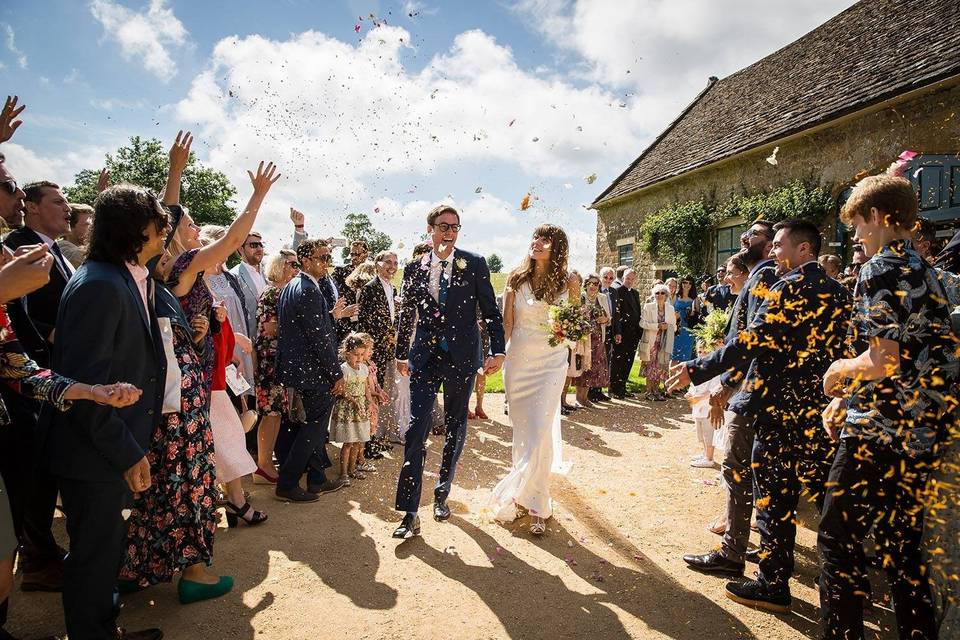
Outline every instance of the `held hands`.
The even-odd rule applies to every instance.
[[[670,376],[666,382],[667,391],[670,393],[687,387],[692,383],[685,363],[678,363],[670,368]]]
[[[409,370],[409,366],[408,362],[397,361],[396,365],[398,373],[403,376],[409,376],[410,371]]]
[[[137,493],[144,491],[151,486],[150,465],[145,455],[135,464],[124,472],[123,476],[132,492]]]
[[[121,408],[135,404],[141,397],[142,391],[134,385],[127,383],[116,383],[108,385],[93,385],[90,390],[91,400],[98,404]]]
[[[668,323],[659,323],[658,325],[658,329],[659,331],[663,331],[667,330],[668,325],[666,324]]]
[[[22,124],[22,120],[15,120],[24,110],[26,105],[17,106],[18,100],[18,96],[7,96],[2,111],[0,111],[0,144],[10,140],[19,126]]]
[[[840,431],[845,420],[847,411],[845,399],[836,397],[828,404],[826,409],[822,412],[822,422],[825,430],[832,440],[838,440]]]
[[[191,132],[187,131],[185,135],[183,130],[179,131],[173,144],[169,152],[170,172],[177,175],[181,175],[188,162],[190,153],[190,149],[193,139]]]
[[[499,371],[503,364],[505,357],[504,355],[496,355],[498,356],[488,357],[485,361],[483,367],[483,375],[492,375]]]

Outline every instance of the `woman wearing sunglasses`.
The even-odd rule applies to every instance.
[[[677,325],[676,313],[673,307],[667,300],[669,289],[665,284],[655,284],[652,290],[653,301],[644,304],[641,316],[642,337],[638,352],[640,359],[643,363],[642,371],[646,381],[646,399],[661,402],[667,398],[663,386],[668,375],[670,362]]]

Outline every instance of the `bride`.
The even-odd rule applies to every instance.
[[[553,514],[548,482],[551,471],[565,472],[560,447],[560,394],[566,379],[568,347],[561,345],[553,348],[548,343],[549,307],[568,299],[570,287],[567,271],[569,247],[566,233],[559,227],[544,223],[534,231],[528,255],[520,266],[509,275],[503,301],[505,337],[508,343],[504,368],[504,382],[513,430],[512,471],[492,490],[491,505],[497,521],[510,522],[528,512],[531,517],[530,533],[541,536],[545,531],[545,522]]]

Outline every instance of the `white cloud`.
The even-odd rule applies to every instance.
[[[128,60],[139,59],[146,70],[165,82],[173,78],[177,72],[176,64],[168,53],[169,49],[184,46],[187,42],[188,31],[166,5],[166,0],[151,0],[146,10],[141,12],[133,11],[112,0],[91,0],[89,7],[92,15],[103,26],[105,38],[115,40],[120,46],[123,57]]]
[[[795,40],[853,4],[856,0],[809,0],[802,2],[744,0],[734,3],[697,0],[518,0],[513,7],[533,29],[570,56],[582,77],[623,91],[623,98],[642,127],[659,131],[705,86],[710,76],[723,77],[747,66]]]
[[[5,43],[8,50],[13,54],[17,61],[17,63],[22,69],[26,69],[28,65],[28,60],[26,54],[19,50],[15,41],[15,33],[11,25],[7,24],[3,24],[3,26],[5,37]]]
[[[48,180],[64,186],[73,184],[75,175],[81,170],[102,167],[104,160],[104,156],[116,147],[100,146],[83,146],[69,152],[55,156],[46,156],[15,143],[8,143],[3,146],[6,159],[6,165],[21,185],[38,180]]]

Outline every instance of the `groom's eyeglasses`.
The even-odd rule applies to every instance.
[[[440,223],[434,226],[438,229],[443,233],[450,231],[459,232],[462,228],[462,224],[456,224]]]
[[[6,181],[0,182],[5,192],[12,196],[16,194],[19,189],[18,183],[14,180],[11,179]]]

